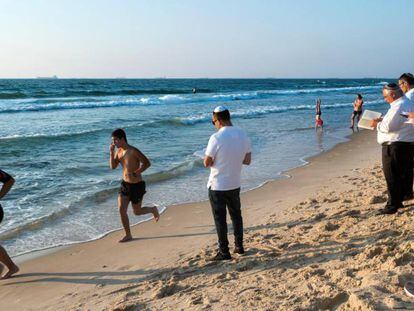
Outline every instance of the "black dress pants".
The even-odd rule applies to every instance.
[[[402,201],[407,194],[412,193],[413,177],[412,165],[413,157],[413,146],[409,143],[397,142],[390,145],[382,145],[382,160],[383,170],[387,185],[388,195],[388,199],[386,207],[388,209],[397,209],[403,206]]]
[[[209,198],[211,206],[218,238],[219,249],[221,253],[225,254],[229,253],[227,233],[226,211],[226,207],[228,208],[232,223],[235,240],[235,247],[243,247],[243,224],[241,212],[240,195],[240,188],[226,191],[217,191],[209,189]]]

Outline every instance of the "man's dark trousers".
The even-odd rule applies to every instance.
[[[215,223],[219,244],[219,249],[222,254],[225,254],[229,253],[227,233],[226,208],[227,206],[232,221],[236,247],[243,247],[243,224],[241,212],[240,195],[240,188],[232,190],[222,191],[211,190],[211,187],[209,190],[209,198]]]
[[[388,197],[386,208],[393,210],[403,206],[402,203],[404,197],[409,191],[408,187],[412,187],[412,181],[413,175],[409,173],[412,166],[413,156],[413,145],[409,143],[400,142],[396,142],[389,145],[382,145],[382,158],[383,170],[387,185]]]

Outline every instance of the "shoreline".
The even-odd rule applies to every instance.
[[[146,222],[132,228],[134,238],[132,242],[121,244],[117,242],[120,236],[120,232],[114,232],[101,239],[71,246],[46,255],[23,262],[19,273],[13,278],[0,282],[0,298],[5,308],[16,310],[34,309],[51,310],[61,309],[68,310],[88,309],[93,310],[112,310],[132,297],[127,290],[150,284],[164,284],[165,275],[169,270],[174,275],[190,268],[195,264],[205,276],[202,280],[210,282],[209,270],[211,265],[202,259],[212,254],[216,240],[216,234],[208,201],[174,206],[166,211],[158,223]],[[267,239],[268,232],[283,225],[293,214],[297,204],[315,196],[316,192],[341,189],[349,191],[355,186],[341,182],[342,176],[349,175],[358,176],[358,169],[370,167],[380,159],[380,148],[375,139],[375,132],[362,131],[353,135],[349,141],[339,143],[335,147],[320,154],[310,157],[307,165],[288,170],[290,177],[276,180],[241,195],[246,235],[247,257],[234,257],[233,261],[217,266],[223,268],[236,266],[248,264],[250,257],[259,258],[263,252],[255,253]],[[151,288],[143,291],[150,295],[148,302],[156,304],[158,300],[150,297],[158,297]],[[165,305],[154,305],[154,310],[165,310]],[[188,309],[198,310],[196,305]],[[188,272],[189,278],[195,272]],[[289,232],[289,226],[283,230]],[[233,237],[229,234],[230,243]]]
[[[70,247],[103,239],[109,235],[124,230],[120,227],[104,233],[98,237],[83,241],[57,245],[25,252],[12,256],[13,260],[18,264],[20,264],[43,256],[47,256]],[[332,150],[341,144],[347,143],[352,141],[352,137],[359,132],[354,132],[344,137],[345,141],[333,145],[332,147],[312,155],[302,157],[298,159],[301,164],[276,173],[276,177],[262,182],[258,185],[241,192],[241,194],[256,190],[270,183],[287,178],[293,178],[287,172],[309,165],[312,159]],[[208,200],[199,200],[201,201],[182,202],[166,206],[163,206],[163,209],[160,213],[161,217],[168,209],[178,206],[189,204],[208,203]],[[131,228],[137,226],[141,225],[152,220],[152,218],[144,220],[131,224]]]

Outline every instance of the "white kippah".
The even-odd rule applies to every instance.
[[[225,108],[227,107],[222,106],[218,106],[214,109],[214,113],[217,113],[222,112],[229,109]]]

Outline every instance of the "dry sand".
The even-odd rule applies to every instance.
[[[414,310],[414,301],[404,294],[403,283],[413,279],[413,215],[412,202],[407,202],[408,207],[394,215],[379,216],[375,213],[383,206],[386,199],[386,189],[380,165],[380,147],[375,143],[375,132],[365,131],[352,136],[352,140],[310,160],[310,164],[287,172],[292,178],[274,181],[242,195],[245,237],[246,256],[235,255],[232,261],[215,263],[207,262],[205,257],[214,254],[216,237],[209,205],[205,202],[175,206],[168,209],[157,224],[150,222],[134,227],[133,234],[138,238],[130,243],[120,244],[116,242],[123,232],[113,233],[100,240],[77,245],[22,263],[20,275],[0,283],[0,310],[323,310]]]

